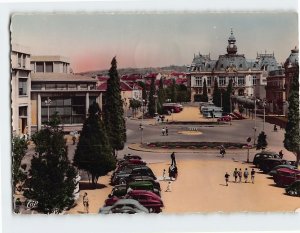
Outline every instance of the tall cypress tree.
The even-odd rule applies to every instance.
[[[50,121],[46,123],[46,128],[39,131],[32,136],[32,139],[35,145],[35,154],[31,161],[31,167],[29,171],[29,175],[25,183],[25,187],[24,196],[29,199],[33,200],[37,202],[37,210],[46,214],[62,212],[65,208],[71,207],[74,203],[74,191],[76,187],[76,180],[77,172],[68,159],[67,154],[67,148],[62,130],[57,126],[60,122],[57,113],[52,116]]]
[[[107,82],[107,89],[105,98],[106,102],[105,103],[104,113],[105,124],[110,144],[115,154],[117,150],[122,150],[126,141],[126,127],[125,123],[124,114],[123,103],[121,97],[120,80],[117,69],[117,62],[114,56],[111,63],[111,67],[109,71],[109,78]]]
[[[148,100],[147,95],[146,84],[144,82],[140,81],[139,80],[138,84],[141,88],[142,86],[142,99],[146,101],[145,103],[147,104],[147,98]]]
[[[163,79],[161,78],[159,82],[158,97],[157,108],[158,106],[158,112],[159,114],[163,114],[163,105],[165,102],[165,97],[166,99],[165,94],[166,96],[165,91],[163,85]]]
[[[214,83],[214,87],[213,98],[213,102],[216,106],[220,107],[221,105],[221,94],[220,89],[219,89],[217,80],[215,80]]]
[[[259,135],[258,138],[256,148],[257,150],[261,149],[264,150],[267,146],[268,145],[267,140],[267,136],[263,130]]]
[[[177,92],[176,83],[175,79],[172,80],[171,91],[171,101],[174,103],[178,102],[177,101]]]
[[[223,106],[223,111],[226,112],[231,112],[230,105],[230,101],[231,95],[233,88],[232,83],[234,82],[230,79],[228,84],[227,89],[225,93],[223,93],[223,104],[222,102]]]
[[[74,161],[74,165],[78,167],[78,169],[82,169],[88,172],[92,177],[92,183],[95,187],[99,177],[105,175],[110,171],[114,169],[116,165],[116,161],[113,155],[113,151],[109,143],[105,128],[100,116],[100,108],[97,103],[93,103],[89,108],[89,115],[84,124],[82,130],[79,140],[78,145],[75,152]]]
[[[155,114],[155,97],[154,99],[155,91],[155,86],[154,79],[152,79],[151,82],[149,95],[148,110],[149,115],[153,117]]]
[[[289,104],[288,111],[288,119],[285,131],[284,146],[286,149],[294,153],[296,157],[296,162],[297,166],[299,164],[300,156],[300,133],[299,126],[300,122],[299,111],[299,85],[298,72],[297,72],[293,78],[291,85],[290,94],[288,100]],[[298,66],[297,69],[298,70]]]
[[[208,97],[207,90],[206,79],[204,79],[203,87],[202,100],[204,102],[208,102]]]

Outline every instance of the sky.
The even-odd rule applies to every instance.
[[[225,54],[231,27],[237,41],[238,53],[245,54],[247,59],[255,59],[257,53],[274,53],[278,63],[284,62],[289,55],[291,50],[298,44],[298,14],[294,12],[277,13],[148,13],[105,13],[49,14],[45,13],[35,14],[13,14],[11,20],[11,42],[29,47],[33,55],[60,55],[70,58],[71,66],[74,72],[80,72],[96,70],[109,69],[112,57],[117,56],[118,68],[134,67],[156,67],[172,65],[189,65],[192,61],[194,54],[210,54],[212,59],[217,59],[219,55]]]

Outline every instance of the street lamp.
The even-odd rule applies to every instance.
[[[172,119],[172,123],[174,120],[173,119],[173,115],[174,109],[172,107],[171,111]]]
[[[247,151],[248,149],[247,156],[247,163],[249,163],[249,151],[250,147],[251,137],[248,137],[247,140]]]
[[[266,100],[264,100],[263,103],[264,114],[263,119],[263,130],[264,132],[265,122],[265,110],[266,104]]]
[[[49,121],[49,107],[51,104],[51,100],[48,96],[46,101],[45,99],[45,104],[47,107],[48,119],[48,123]]]
[[[254,146],[256,143],[256,128],[257,130],[256,123],[256,103],[257,101],[255,96],[254,99],[255,97],[254,102],[254,129],[253,127],[254,131]]]
[[[155,102],[155,117],[157,114],[157,101],[158,95],[153,95]]]
[[[143,124],[144,110],[144,105],[145,101],[143,98],[142,103],[142,116],[140,126],[139,128],[141,132],[141,145],[143,142]]]

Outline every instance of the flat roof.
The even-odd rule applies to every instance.
[[[62,73],[31,73],[31,80],[34,82],[76,82],[88,82],[95,83],[98,81],[95,79],[90,77],[79,75],[70,74]]]
[[[54,62],[57,61],[61,62],[70,63],[69,58],[57,55],[45,55],[47,56],[42,55],[40,56],[31,56],[31,62],[46,62],[50,61]]]

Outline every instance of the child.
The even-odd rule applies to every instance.
[[[89,201],[87,195],[87,194],[85,191],[83,198],[83,203],[84,209],[86,213],[89,213]]]
[[[255,173],[254,169],[252,169],[251,174],[251,180],[254,185],[254,181]]]
[[[239,183],[243,182],[242,181],[242,169],[240,167],[238,174],[239,179]]]
[[[163,180],[165,180],[166,176],[165,178],[166,172],[165,168],[163,171]]]
[[[169,181],[168,184],[167,188],[165,192],[171,192],[171,181]]]
[[[237,168],[236,167],[233,173],[234,178],[235,180],[235,184],[237,182],[238,172]]]

